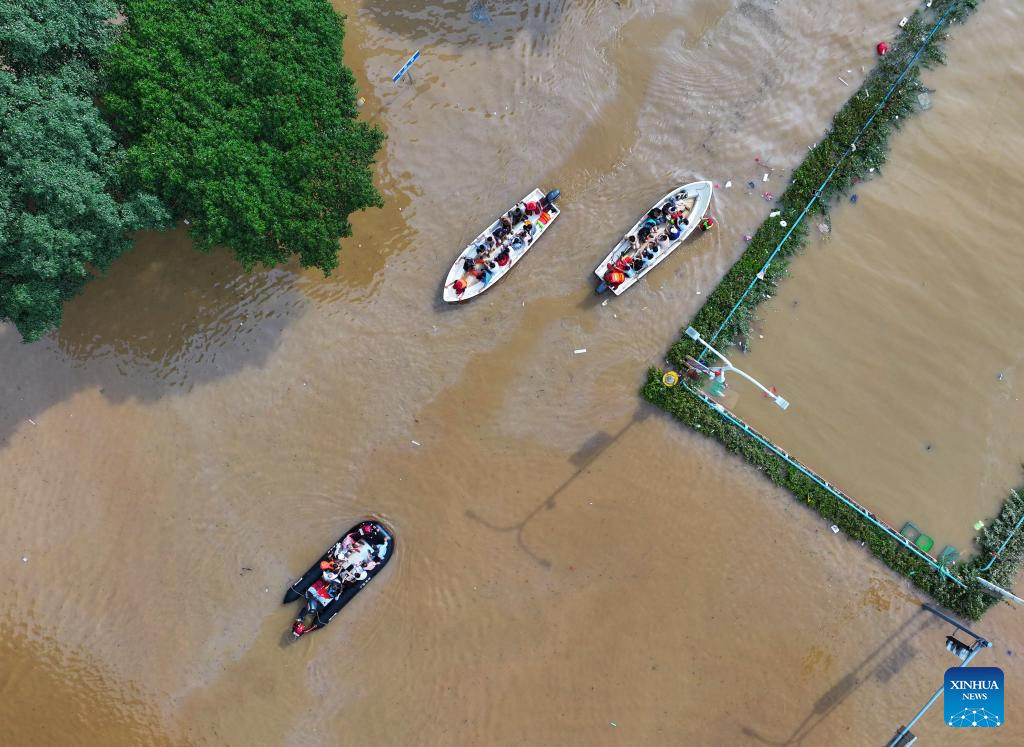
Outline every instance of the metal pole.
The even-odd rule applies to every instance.
[[[1024,605],[1024,600],[1008,591],[980,577],[975,578],[981,586],[988,590],[1001,596],[1004,600],[1016,602],[1019,605]]]
[[[695,339],[720,359],[725,362],[727,369],[736,373],[755,385],[764,393],[773,399],[784,410],[789,404],[782,398],[762,385],[762,384],[752,377],[733,365],[729,359],[709,344],[699,334]],[[785,406],[781,403],[785,402]]]
[[[967,628],[956,620],[937,609],[926,603],[922,603],[922,607],[943,620],[953,625],[960,630],[975,638],[976,642],[986,647],[992,645],[984,637]]]
[[[993,643],[966,627],[956,620],[925,602],[922,607],[941,619],[974,638],[975,642],[968,655],[957,668],[966,667],[981,649],[991,647]],[[944,683],[925,705],[906,726],[902,728],[888,744],[887,747],[895,747],[898,743],[920,719],[944,691]]]
[[[944,690],[944,684],[935,693],[928,702],[906,726],[902,728],[892,740],[888,743],[887,747],[894,747],[899,741],[917,722],[942,694]],[[970,653],[959,666],[959,668],[965,667],[971,661],[981,648],[986,648],[992,645],[990,642],[982,640]]]

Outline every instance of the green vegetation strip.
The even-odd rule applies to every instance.
[[[757,307],[771,296],[779,280],[785,275],[789,259],[807,242],[807,220],[828,214],[829,207],[858,181],[878,172],[886,160],[889,139],[902,120],[919,110],[919,96],[929,92],[919,79],[920,67],[943,63],[944,28],[962,21],[981,0],[934,0],[929,7],[920,7],[901,30],[890,49],[851,98],[834,117],[831,130],[796,169],[789,186],[780,199],[781,216],[764,220],[746,249],[692,320],[692,325],[705,336],[717,331],[716,346],[745,345]],[[1009,588],[1024,557],[1024,531],[1013,533],[1024,514],[1024,499],[1013,491],[999,514],[978,537],[981,552],[950,569],[967,586],[963,588],[937,573],[929,564],[806,475],[722,417],[685,385],[669,388],[661,383],[662,370],[651,369],[642,396],[742,457],[842,529],[851,538],[864,543],[876,556],[950,609],[970,619],[978,619],[996,600],[980,590],[975,578],[980,575],[1000,587]],[[698,358],[703,348],[685,336],[672,346],[667,357],[672,365],[683,368],[687,356]],[[792,225],[820,188],[819,198],[773,257],[788,230],[779,221]],[[928,36],[943,17],[946,23],[934,35]],[[834,168],[836,174],[822,187],[822,183]],[[886,95],[898,80],[899,84],[886,101]],[[856,150],[848,152],[859,132]],[[763,276],[749,288],[760,272]]]
[[[382,204],[370,170],[384,133],[358,120],[354,74],[342,63],[343,21],[325,0],[0,0],[0,322],[12,321],[25,341],[35,341],[62,324],[64,304],[132,247],[134,231],[167,228],[173,221],[185,221],[197,250],[226,246],[245,270],[291,261],[329,273],[338,263],[339,238],[351,235],[350,213]]]

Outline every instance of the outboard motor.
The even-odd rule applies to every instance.
[[[551,206],[560,196],[560,190],[556,189],[547,193],[542,200],[543,207]]]

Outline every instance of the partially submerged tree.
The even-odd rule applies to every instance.
[[[219,244],[231,247],[244,267],[281,264],[297,253],[302,264],[328,272],[337,266],[338,238],[350,235],[349,213],[382,203],[373,185],[370,167],[384,134],[357,119],[354,76],[342,63],[342,20],[325,0],[125,0],[129,29],[111,50],[103,70],[109,84],[102,103],[128,144],[129,172],[139,186],[157,193],[177,218],[188,219],[197,248],[205,251]]]
[[[80,291],[96,270],[102,270],[131,246],[130,231],[159,226],[167,217],[155,196],[122,188],[120,166],[124,155],[93,102],[98,93],[96,66],[113,33],[110,22],[117,10],[111,0],[0,0],[0,320],[12,321],[26,341],[36,340],[61,323],[63,303]]]

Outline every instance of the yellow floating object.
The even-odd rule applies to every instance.
[[[663,384],[667,387],[672,387],[676,385],[679,381],[679,375],[674,371],[668,371],[663,374],[662,380]]]

